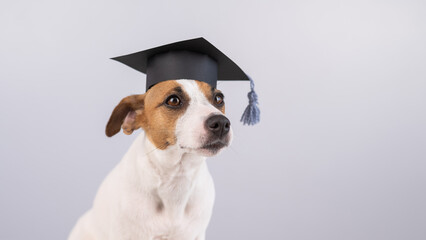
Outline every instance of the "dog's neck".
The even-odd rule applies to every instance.
[[[152,193],[154,198],[158,198],[159,203],[164,210],[176,215],[181,216],[188,206],[190,198],[194,189],[195,184],[200,176],[199,172],[207,170],[205,159],[207,158],[194,154],[186,153],[177,146],[170,146],[164,150],[157,149],[143,133],[135,141],[134,145],[137,149],[137,159],[140,176],[140,181],[149,181],[152,185],[148,190]]]

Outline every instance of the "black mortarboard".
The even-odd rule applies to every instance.
[[[203,38],[197,38],[173,43],[130,54],[111,58],[147,75],[146,86],[147,90],[154,85],[162,81],[182,79],[191,79],[205,82],[215,87],[218,80],[222,81],[231,80],[250,80],[252,90],[249,94],[249,105],[245,111],[241,120],[246,124],[252,125],[259,121],[259,110],[256,105],[257,103],[257,97],[253,89],[254,85],[253,81],[242,71],[240,67],[213,45]]]

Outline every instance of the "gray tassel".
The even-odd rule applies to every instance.
[[[258,98],[256,93],[254,90],[254,84],[253,80],[249,76],[251,90],[248,94],[249,104],[246,108],[242,116],[240,121],[245,125],[253,125],[259,122],[260,120],[260,111],[257,105],[258,103]]]

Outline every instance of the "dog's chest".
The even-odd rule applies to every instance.
[[[197,236],[208,223],[210,217],[213,204],[214,194],[214,190],[210,175],[203,167],[196,172],[187,171],[194,168],[185,169],[181,165],[182,169],[177,168],[176,170],[161,174],[161,178],[156,179],[153,183],[154,188],[140,192],[132,190],[133,196],[125,207],[125,218],[129,219],[134,227],[130,231],[139,233],[140,239],[176,240],[195,239]],[[129,226],[122,226],[126,228]]]
[[[155,239],[170,240],[174,240],[195,239],[197,235],[201,230],[202,223],[209,217],[199,214],[205,209],[201,209],[206,206],[197,205],[193,202],[189,202],[186,206],[184,210],[169,209],[165,208],[162,212],[153,217],[152,235]],[[158,224],[154,223],[157,222]]]
[[[189,203],[192,209],[188,211],[184,210],[180,212],[175,209],[169,209],[165,205],[162,210],[158,209],[153,211],[149,210],[145,207],[139,206],[141,207],[130,209],[128,207],[120,218],[119,222],[121,226],[119,231],[122,233],[118,234],[125,239],[127,235],[130,239],[180,240],[195,239],[201,230],[204,222],[208,221],[209,215],[199,214],[204,211],[202,206]],[[150,204],[154,209],[158,207],[156,202],[152,201]]]
[[[153,194],[156,198],[154,200],[157,207],[157,212],[154,218],[158,220],[161,224],[153,226],[156,230],[154,239],[188,239],[195,238],[194,234],[197,232],[197,225],[205,220],[202,218],[209,218],[200,213],[209,208],[208,203],[204,197],[209,189],[205,189],[199,184],[204,176],[199,176],[199,172],[196,172],[190,167],[183,164],[175,170],[163,175],[158,187]]]

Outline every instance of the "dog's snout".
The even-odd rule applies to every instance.
[[[229,132],[230,128],[230,121],[225,116],[221,115],[213,115],[206,120],[205,125],[207,129],[208,130],[212,133],[219,138],[221,138],[227,134]]]

